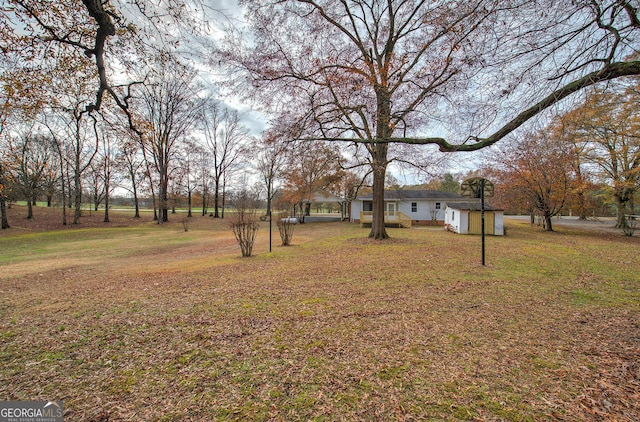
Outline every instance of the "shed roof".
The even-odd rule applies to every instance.
[[[384,199],[387,200],[433,200],[463,200],[465,197],[456,193],[431,190],[385,190]],[[371,200],[374,194],[370,193],[358,197],[358,199],[365,200]]]
[[[458,202],[456,203],[448,204],[448,208],[467,211],[481,211],[481,202]],[[504,211],[499,208],[493,207],[489,204],[485,203],[485,211]]]

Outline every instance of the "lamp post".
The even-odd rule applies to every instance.
[[[476,177],[465,180],[461,185],[461,192],[463,196],[474,198],[479,198],[481,203],[481,253],[482,265],[486,266],[485,255],[485,197],[492,197],[494,193],[494,187],[492,182],[484,178],[479,177]]]

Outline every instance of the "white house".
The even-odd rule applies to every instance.
[[[456,233],[465,234],[481,234],[482,230],[481,227],[482,223],[481,206],[479,202],[459,202],[461,203],[449,204],[445,211],[445,228]],[[485,234],[490,235],[504,235],[504,211],[490,206],[485,203]]]
[[[413,224],[432,225],[445,225],[445,210],[447,206],[459,203],[468,203],[470,199],[455,193],[430,190],[386,190],[384,198],[385,206],[385,223],[407,227]],[[372,213],[373,207],[372,194],[358,196],[351,204],[351,222],[369,225],[372,221]]]

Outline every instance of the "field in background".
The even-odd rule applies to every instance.
[[[147,219],[132,220],[129,215],[115,216],[109,225],[86,217],[80,226],[44,231],[47,210],[36,209],[36,222],[11,219],[13,229],[0,233],[0,400],[64,400],[67,420],[427,420],[637,420],[640,409],[640,270],[639,238],[558,228],[559,233],[545,233],[522,222],[508,222],[508,236],[487,238],[487,268],[480,266],[480,237],[455,235],[440,229],[390,229],[391,239],[382,243],[367,239],[368,230],[348,223],[315,223],[297,226],[291,247],[281,247],[275,230],[273,252],[269,253],[267,223],[262,223],[253,257],[244,259],[224,221],[195,216],[186,233],[179,216],[161,227]]]

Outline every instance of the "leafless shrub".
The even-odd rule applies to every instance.
[[[260,217],[255,209],[255,199],[248,191],[241,191],[235,200],[236,212],[229,219],[229,226],[235,235],[242,252],[242,256],[250,256],[253,249],[253,245],[256,239],[256,234],[260,225]]]
[[[229,226],[233,232],[237,241],[240,246],[243,258],[251,256],[254,243],[259,226],[259,217],[256,211],[239,208],[236,213],[232,214],[229,220]]]
[[[295,224],[297,224],[297,219],[288,217],[288,214],[284,213],[278,215],[277,224],[282,242],[282,246],[286,246],[290,245],[293,236]]]

